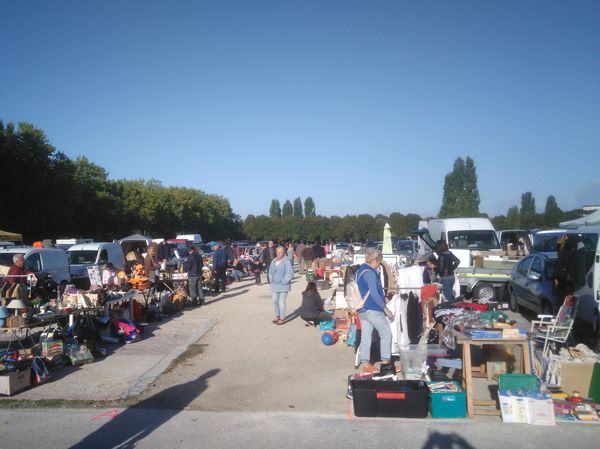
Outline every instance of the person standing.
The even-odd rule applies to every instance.
[[[227,264],[232,264],[235,258],[235,252],[232,246],[232,243],[231,239],[227,239],[226,242],[226,246],[225,250],[227,257]]]
[[[295,251],[297,259],[298,259],[298,270],[299,274],[303,275],[305,273],[306,269],[305,263],[303,255],[303,252],[306,247],[305,242],[303,239],[296,247]]]
[[[455,276],[455,269],[460,265],[460,260],[450,251],[446,242],[442,240],[436,241],[434,250],[437,255],[438,253],[438,273],[440,281],[442,285],[442,292],[446,301],[453,301],[455,298],[454,292]]]
[[[289,242],[287,246],[287,256],[293,268],[294,264],[294,246],[292,242]]]
[[[291,283],[293,275],[293,270],[288,258],[285,255],[285,249],[279,245],[276,250],[276,256],[271,262],[268,270],[272,293],[272,297],[275,313],[275,317],[272,322],[278,325],[284,324],[286,313],[286,301],[287,295],[291,288]]]
[[[226,275],[227,263],[227,256],[226,252],[219,243],[214,243],[213,247],[214,251],[212,257],[213,267],[215,271],[216,284],[216,288],[215,293],[219,293],[220,291],[225,292]]]
[[[360,364],[364,364],[362,371],[366,373],[375,373],[379,371],[375,366],[370,363],[371,353],[370,355],[373,329],[377,329],[380,336],[380,352],[382,365],[391,363],[391,352],[392,334],[388,319],[393,320],[393,313],[387,308],[379,271],[383,258],[380,251],[370,249],[365,255],[365,262],[357,269],[356,280],[360,294],[364,301],[363,306],[357,310],[362,330],[359,352]]]
[[[321,239],[317,240],[313,246],[314,258],[313,267],[314,269],[319,268],[319,264],[323,262],[325,260],[326,256],[325,250],[320,240]]]
[[[202,306],[204,303],[204,296],[201,283],[202,275],[203,262],[202,258],[194,246],[190,245],[188,247],[188,256],[186,265],[188,276],[188,283],[190,296],[193,304]]]
[[[154,294],[156,293],[158,278],[158,272],[160,268],[160,264],[156,258],[157,245],[150,245],[147,249],[147,254],[144,260],[144,274],[149,280],[151,284],[148,294]]]
[[[314,251],[313,246],[307,245],[303,251],[302,252],[302,256],[306,265],[307,269],[312,269],[313,267],[313,262],[315,258],[315,254]]]
[[[269,270],[270,264],[274,257],[271,257],[271,251],[270,251],[268,246],[263,246],[260,255],[259,259],[263,266],[265,270],[267,279],[267,283],[270,283]],[[270,245],[273,242],[269,242]]]

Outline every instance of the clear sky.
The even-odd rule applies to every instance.
[[[457,157],[472,156],[477,167],[482,212],[504,215],[526,190],[533,192],[539,212],[551,193],[565,210],[600,202],[600,1],[506,1],[379,1],[327,0],[109,1],[3,1],[0,7],[0,119],[6,122],[28,121],[43,129],[54,146],[71,157],[82,155],[108,169],[111,178],[155,178],[167,185],[184,185],[227,197],[239,215],[268,213],[271,198],[286,199],[313,197],[318,215],[403,212],[434,216],[440,209],[444,177]]]

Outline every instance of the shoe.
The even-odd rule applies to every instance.
[[[274,322],[274,324],[278,322],[279,321],[279,317],[275,317],[272,321],[273,324]]]
[[[277,325],[281,325],[285,324],[285,321],[281,319],[279,319],[274,323]]]
[[[379,369],[378,369],[373,365],[369,363],[366,363],[361,370],[362,373],[371,374],[377,374],[379,373]]]

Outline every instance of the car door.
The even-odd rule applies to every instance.
[[[526,300],[528,304],[527,308],[537,312],[542,312],[542,304],[544,297],[542,285],[543,279],[543,262],[541,256],[534,256],[528,274],[526,284]]]
[[[511,280],[511,284],[513,291],[518,303],[522,305],[527,307],[528,305],[526,298],[527,276],[530,268],[533,261],[533,256],[529,256],[520,261],[515,268],[512,273]]]

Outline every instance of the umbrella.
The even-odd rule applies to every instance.
[[[382,252],[384,254],[392,254],[392,246],[391,233],[390,226],[387,222],[384,227],[383,237]]]

